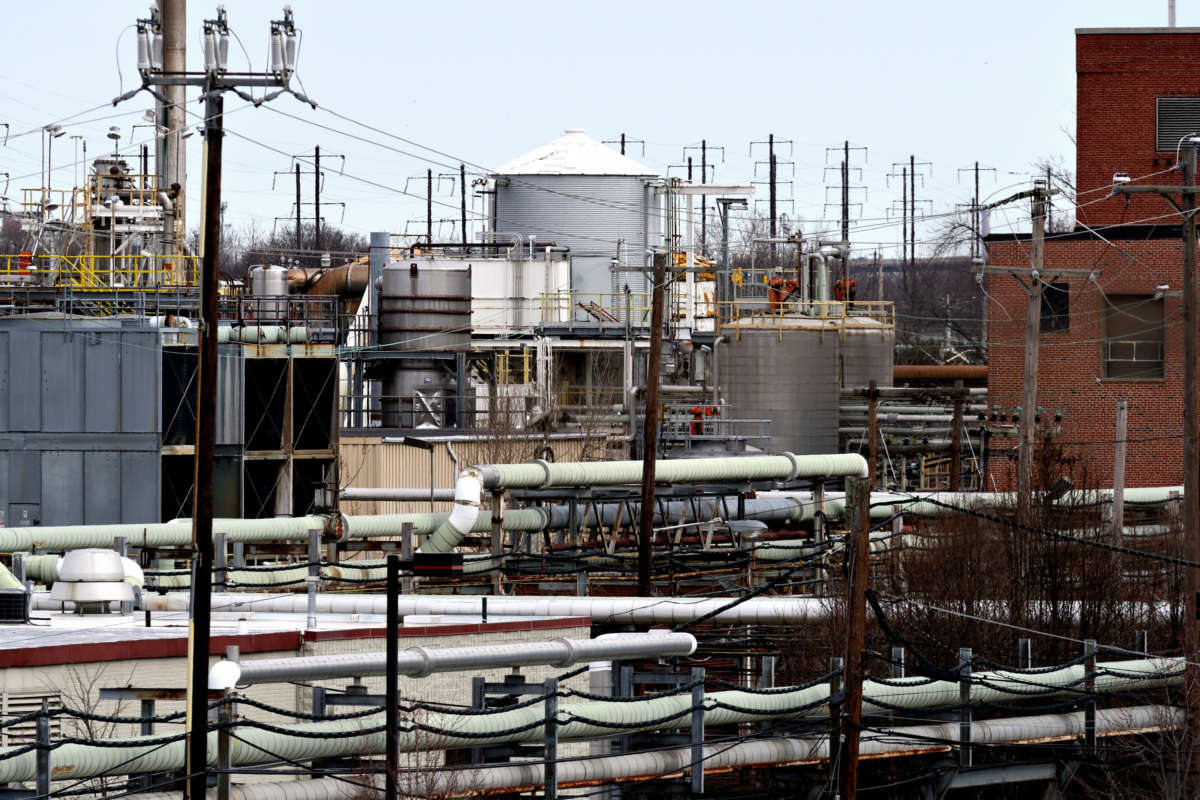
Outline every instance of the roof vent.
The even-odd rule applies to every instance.
[[[115,551],[95,548],[68,551],[63,557],[58,568],[58,575],[50,594],[51,599],[62,602],[74,602],[79,613],[108,613],[111,602],[132,602],[134,598],[133,586],[126,581],[126,572],[123,560]]]

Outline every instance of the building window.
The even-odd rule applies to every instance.
[[[1164,301],[1152,295],[1110,295],[1104,311],[1104,372],[1106,378],[1133,379],[1157,379],[1164,377]]]
[[[1174,152],[1183,137],[1200,132],[1200,97],[1158,97],[1156,105],[1156,152]]]
[[[1045,283],[1041,295],[1041,310],[1040,329],[1042,333],[1069,330],[1069,283]]]

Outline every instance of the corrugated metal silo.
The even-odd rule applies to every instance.
[[[625,264],[642,266],[651,263],[646,249],[657,242],[658,228],[653,191],[646,183],[657,176],[653,170],[603,145],[580,129],[567,129],[562,136],[497,169],[492,222],[496,234],[517,233],[540,242],[551,241],[570,248],[572,289],[577,292],[602,293],[621,291],[626,282],[634,292],[646,289],[641,273],[613,273],[610,268],[613,259],[619,256]]]

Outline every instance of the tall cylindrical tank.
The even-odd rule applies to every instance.
[[[288,280],[288,269],[277,265],[254,265],[249,271],[251,295],[254,299],[248,311],[248,315],[260,320],[285,320],[287,313]]]
[[[655,171],[617,152],[578,129],[567,129],[563,135],[496,170],[491,224],[496,236],[517,233],[534,242],[553,242],[570,250],[570,289],[583,295],[578,302],[616,306],[616,316],[623,314],[623,305],[615,298],[627,283],[633,292],[645,291],[645,279],[641,272],[611,270],[614,259],[620,259],[623,268],[648,266],[647,249],[658,243],[659,230],[652,179],[656,178]]]
[[[471,350],[471,268],[469,264],[446,260],[410,259],[389,264],[383,271],[380,279],[378,331],[382,354],[405,354],[390,359],[382,403],[383,426],[401,428],[437,428],[454,426],[460,394],[455,378],[455,356]]]

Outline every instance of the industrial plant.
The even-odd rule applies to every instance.
[[[0,799],[92,798],[266,800],[441,798],[852,798],[1195,797],[1200,789],[1200,611],[1196,398],[1195,164],[1200,150],[1199,27],[1164,27],[1076,29],[1078,139],[1074,171],[1046,171],[984,197],[976,161],[971,202],[943,214],[921,206],[931,165],[913,155],[893,165],[888,186],[902,195],[902,255],[880,253],[879,225],[855,214],[860,148],[847,140],[825,152],[837,216],[823,225],[783,211],[800,145],[775,134],[750,144],[751,167],[740,174],[708,139],[684,146],[684,164],[652,166],[634,138],[555,124],[500,166],[470,163],[395,131],[370,124],[299,80],[305,10],[258,21],[239,7],[201,18],[182,0],[160,0],[117,41],[121,81],[102,90],[106,142],[60,169],[70,118],[9,129],[0,149],[41,146],[43,169],[5,189],[0,267]],[[286,155],[286,143],[258,142],[288,167],[255,163],[253,171],[296,191],[290,213],[248,244],[225,221],[238,141],[254,141],[250,115],[270,112],[321,138],[310,154]],[[422,162],[421,175],[390,188],[425,211],[415,225],[355,227],[356,207],[321,195],[352,174],[330,147],[338,133]],[[551,104],[512,93],[512,113],[546,115]],[[120,130],[123,112],[149,131],[143,144]],[[383,170],[358,180],[377,189],[395,181]],[[1003,213],[1021,219],[1019,232],[989,223]]]

